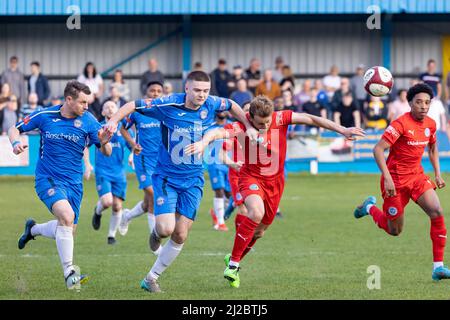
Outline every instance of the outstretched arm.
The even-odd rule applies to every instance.
[[[218,128],[209,131],[205,134],[201,140],[195,143],[189,145],[184,148],[184,152],[188,155],[195,154],[202,154],[204,150],[212,141],[216,140],[229,138],[229,134],[227,130],[223,128]]]
[[[302,113],[292,113],[292,124],[303,124],[311,126],[315,126],[331,130],[344,135],[347,139],[351,140],[355,140],[355,136],[359,136],[363,137],[366,133],[360,128],[354,128],[356,127],[347,128],[337,124],[327,119],[308,114]]]

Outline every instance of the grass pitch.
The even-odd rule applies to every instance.
[[[24,250],[17,250],[17,240],[22,231],[26,218],[33,217],[39,224],[53,218],[34,192],[34,178],[0,177],[0,299],[243,299],[448,299],[450,295],[450,280],[434,283],[431,279],[432,256],[428,217],[412,202],[407,206],[404,232],[398,237],[389,236],[375,226],[370,216],[357,220],[352,215],[355,206],[371,193],[380,199],[378,175],[293,175],[288,177],[281,207],[284,219],[276,219],[265,235],[241,263],[241,288],[231,289],[222,275],[224,267],[223,256],[232,250],[234,235],[233,221],[228,221],[230,232],[217,232],[212,229],[209,209],[212,205],[212,194],[208,180],[205,186],[205,195],[194,226],[181,254],[159,280],[164,293],[157,295],[147,293],[139,288],[139,283],[156,259],[148,250],[148,229],[145,215],[133,220],[125,237],[117,236],[118,244],[110,247],[106,243],[110,212],[104,212],[101,229],[95,232],[91,226],[91,216],[97,197],[93,180],[87,182],[75,244],[74,262],[92,278],[79,292],[69,292],[65,287],[55,242],[42,237],[30,242]],[[126,207],[131,207],[143,197],[134,177],[130,175]],[[375,265],[381,269],[381,289],[368,290],[367,283],[369,276],[368,267]],[[450,198],[447,189],[438,192],[449,225]],[[450,183],[450,175],[443,177]]]

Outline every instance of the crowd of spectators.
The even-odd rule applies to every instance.
[[[390,94],[381,98],[372,97],[365,92],[363,77],[366,67],[360,64],[356,66],[354,74],[350,77],[341,76],[339,68],[335,65],[331,66],[328,74],[320,78],[297,80],[290,66],[281,57],[276,57],[273,68],[262,69],[260,59],[252,58],[247,68],[237,64],[230,69],[224,57],[219,59],[216,67],[209,73],[212,81],[211,94],[232,99],[242,106],[256,95],[265,95],[272,99],[277,110],[292,110],[298,112],[303,112],[330,119],[342,125],[362,127],[369,130],[383,130],[389,123],[410,110],[406,97],[406,89],[394,88]],[[32,61],[29,66],[29,72],[26,76],[19,67],[19,58],[14,56],[9,59],[9,65],[0,75],[0,131],[5,135],[9,127],[33,112],[63,102],[63,98],[58,94],[52,95],[48,79],[41,71],[41,64],[37,61]],[[97,119],[102,120],[101,109],[105,101],[112,101],[120,107],[130,100],[139,97],[131,97],[129,85],[124,79],[122,70],[117,69],[107,85],[93,62],[87,62],[77,80],[89,86],[92,93],[89,103],[89,110]],[[426,70],[409,83],[425,82],[431,86],[436,96],[432,101],[429,114],[436,122],[438,130],[446,131],[450,92],[450,72],[447,76],[444,88],[442,84],[442,75],[437,72],[437,64],[435,60],[429,59]],[[142,74],[139,87],[141,96],[145,96],[148,84],[156,82],[163,84],[164,96],[173,93],[173,85],[165,80],[164,73],[159,69],[157,60],[151,57],[148,61],[148,69]],[[202,62],[196,62],[191,70],[204,70]],[[309,130],[313,128],[299,126],[296,130]]]

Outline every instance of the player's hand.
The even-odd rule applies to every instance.
[[[118,124],[116,122],[109,120],[103,127],[103,128],[112,138],[113,134],[117,131],[117,128]]]
[[[198,154],[199,159],[203,153],[206,146],[202,140],[201,140],[197,142],[189,145],[184,148],[184,153],[187,155]]]
[[[136,144],[133,149],[134,150],[132,150],[135,155],[139,155],[141,153],[143,149],[141,145],[140,144]]]
[[[85,168],[84,173],[83,175],[85,180],[89,180],[92,172],[93,170],[93,166],[89,163],[87,164],[86,164]]]
[[[351,140],[356,140],[356,137],[363,137],[365,136],[365,132],[363,129],[355,127],[348,127],[350,128],[345,128],[343,133],[342,133],[345,137],[346,139]]]
[[[239,161],[231,163],[228,165],[232,168],[237,171],[241,171],[240,170],[242,167],[244,163],[242,161]]]
[[[258,139],[259,134],[257,130],[255,128],[251,127],[246,130],[247,137],[248,136],[251,143],[256,143]]]
[[[439,176],[436,176],[435,179],[436,184],[439,189],[441,189],[445,187],[446,185],[445,181]]]
[[[133,153],[130,153],[129,157],[128,158],[128,163],[133,170],[135,170],[134,164],[134,160]]]
[[[27,147],[28,149],[28,145],[22,144],[22,142],[21,142],[17,144],[16,144],[13,149],[13,153],[17,155],[18,155],[23,152],[24,152]]]
[[[100,128],[98,132],[98,137],[102,146],[109,142],[111,140],[112,136],[108,131],[103,128]]]
[[[384,180],[384,185],[385,191],[387,195],[387,197],[391,197],[396,196],[396,190],[394,182],[393,183],[392,177],[385,177]]]

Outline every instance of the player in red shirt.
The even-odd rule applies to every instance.
[[[447,235],[442,209],[436,191],[436,186],[440,189],[446,185],[441,177],[436,138],[436,122],[427,115],[433,95],[432,89],[426,84],[421,83],[409,88],[407,98],[412,110],[391,123],[375,147],[373,151],[376,162],[382,173],[381,182],[381,189],[384,202],[382,211],[375,206],[376,200],[373,196],[368,197],[354,212],[356,219],[370,214],[377,225],[391,235],[396,236],[401,233],[404,221],[404,209],[410,199],[417,203],[430,218],[431,222],[430,236],[432,241],[434,266],[433,267],[432,280],[450,279],[450,270],[443,265],[444,253]],[[425,174],[420,162],[426,146],[428,146],[430,161],[434,169],[436,185]],[[384,156],[384,151],[389,148],[390,150],[387,162]]]
[[[259,130],[258,144],[250,144],[248,138],[245,134],[245,128],[240,122],[235,122],[220,129],[212,130],[206,134],[201,141],[186,147],[185,153],[201,153],[210,142],[217,139],[236,138],[244,151],[245,160],[239,174],[239,189],[248,212],[239,225],[236,231],[234,246],[230,257],[226,256],[227,267],[224,272],[224,276],[229,282],[232,287],[239,287],[240,279],[238,274],[240,261],[255,243],[257,239],[262,237],[265,231],[270,225],[275,217],[284,187],[284,166],[287,145],[286,138],[287,129],[290,124],[303,124],[321,127],[335,131],[350,139],[354,139],[354,136],[364,136],[364,131],[359,128],[346,128],[326,119],[302,113],[295,113],[291,111],[280,111],[274,112],[273,102],[265,96],[259,96],[251,101],[249,113],[245,114],[253,127]]]

